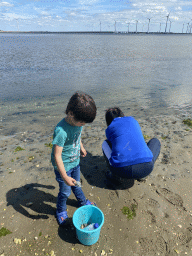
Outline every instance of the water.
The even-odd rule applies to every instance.
[[[93,96],[100,110],[116,105],[129,108],[141,108],[158,113],[167,113],[177,108],[188,115],[191,110],[192,96],[192,88],[191,84],[192,78],[191,68],[192,64],[192,54],[191,35],[145,35],[73,34],[8,34],[0,33],[0,40],[1,51],[0,56],[0,68],[1,86],[0,101],[2,117],[1,122],[9,127],[20,120],[20,126],[26,120],[26,124],[32,123],[41,124],[40,114],[46,116],[48,112],[51,116],[63,113],[69,97],[77,90],[84,91]],[[12,130],[12,134],[19,129]]]

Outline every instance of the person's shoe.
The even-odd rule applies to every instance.
[[[56,218],[59,225],[62,226],[65,224],[66,224],[66,222],[68,218],[67,211],[60,212],[60,214],[57,210],[56,212]]]
[[[146,177],[142,178],[137,179],[138,182],[144,182],[145,183],[147,179]]]

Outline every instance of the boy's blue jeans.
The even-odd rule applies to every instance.
[[[86,204],[86,199],[81,187],[72,186],[72,187],[65,184],[65,183],[61,177],[59,171],[55,170],[56,180],[58,181],[59,185],[59,191],[57,201],[57,212],[59,213],[67,210],[66,202],[71,193],[71,188],[75,196],[78,201],[80,206],[82,206]],[[80,167],[79,165],[69,171],[67,173],[68,176],[73,178],[77,181],[80,181]]]

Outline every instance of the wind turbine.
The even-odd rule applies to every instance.
[[[145,25],[144,23],[142,27],[142,31],[143,33],[143,29]]]
[[[187,23],[187,27],[186,34],[188,31],[188,27],[190,22]]]
[[[146,18],[149,20],[148,27],[148,32],[146,33],[149,33],[149,26],[151,18]]]
[[[115,34],[116,32],[116,20],[115,23],[114,27],[115,25]]]
[[[101,31],[101,20],[100,22],[100,33]]]
[[[167,18],[165,29],[165,32],[166,34],[167,24],[169,17],[170,13],[166,16]]]
[[[17,28],[19,32],[19,29],[18,18],[15,18],[15,19],[17,23]]]
[[[137,32],[137,28],[138,20],[136,20],[136,34]]]
[[[183,25],[182,32],[183,34],[184,26],[184,22]]]
[[[161,22],[160,25],[159,34],[161,31]]]
[[[170,19],[170,23],[169,32],[170,34],[171,26],[172,21]]]
[[[126,24],[128,24],[128,34],[129,32],[129,28],[130,22]]]

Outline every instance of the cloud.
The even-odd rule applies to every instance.
[[[4,15],[4,19],[10,21],[14,20],[15,19],[20,19],[24,20],[31,19],[34,17],[30,15],[20,15],[13,13],[5,13]]]
[[[45,15],[46,16],[50,14],[46,11],[41,11],[41,15]]]
[[[13,7],[14,5],[7,2],[1,2],[0,5],[0,7]]]
[[[183,9],[180,7],[176,7],[175,9],[176,11],[181,10]]]

